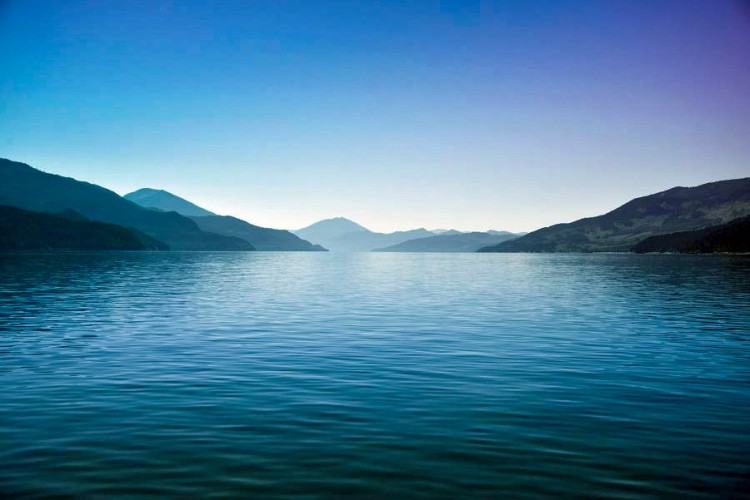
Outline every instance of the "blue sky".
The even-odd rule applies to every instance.
[[[375,230],[435,228],[527,230],[605,212],[634,197],[673,187],[750,175],[750,6],[741,0],[475,1],[236,1],[210,2],[5,0],[0,7],[0,154],[52,172],[101,184],[122,194],[141,187],[165,188],[216,212],[230,214],[270,227],[297,228],[326,217],[347,216]]]

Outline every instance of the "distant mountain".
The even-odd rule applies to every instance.
[[[461,231],[453,229],[448,230],[444,229],[430,229],[429,231],[436,235],[447,235],[466,234],[472,232],[478,232],[476,231]],[[507,235],[522,236],[528,233],[522,232],[518,233],[514,233],[506,231],[490,230],[485,231],[477,231],[483,233],[494,235]]]
[[[250,242],[257,250],[264,251],[327,251],[319,245],[315,245],[297,236],[289,231],[265,228],[253,225],[235,217],[214,215],[202,217],[191,217],[199,226],[203,230],[228,236],[234,236]]]
[[[146,208],[155,208],[164,211],[174,211],[185,216],[211,216],[217,215],[167,191],[148,188],[144,188],[122,196],[126,199]]]
[[[454,234],[450,232],[444,232],[444,233],[434,236],[406,241],[399,244],[376,250],[382,252],[475,252],[479,249],[486,246],[495,244],[515,238],[519,236],[512,233],[496,234],[492,234],[488,232],[480,232],[460,233]]]
[[[635,245],[632,249],[636,253],[659,252],[690,253],[708,253],[727,252],[746,253],[750,252],[750,215],[730,221],[727,223],[698,230],[679,232],[649,237]]]
[[[413,239],[434,236],[434,234],[424,229],[420,229],[390,233],[382,233],[374,232],[350,220],[340,217],[339,218],[323,220],[312,225],[293,232],[297,235],[310,241],[321,245],[333,251],[369,251],[379,248],[394,245]]]
[[[365,232],[370,232],[368,229],[348,219],[340,217],[330,219],[322,220],[304,228],[292,232],[298,236],[314,243],[326,245],[321,242],[334,240],[342,236],[350,233]]]
[[[511,235],[515,237],[519,237],[527,234],[529,233],[524,232],[514,233],[506,231],[490,230],[487,231],[487,233],[491,235],[502,236],[509,236]]]
[[[648,237],[661,234],[699,229],[728,222],[733,219],[750,215],[750,178],[714,182],[691,188],[679,187],[633,200],[602,216],[582,219],[571,223],[555,225],[532,232],[520,238],[480,249],[483,252],[576,252],[629,251],[634,244]]]
[[[444,235],[459,234],[463,234],[464,232],[453,229],[430,229],[429,231],[435,235]]]
[[[240,239],[201,231],[195,222],[174,212],[162,212],[146,209],[102,187],[73,179],[43,172],[22,163],[0,158],[0,204],[40,212],[60,212],[67,209],[75,210],[90,220],[109,223],[136,229],[166,244],[173,250],[253,250],[252,244]]]
[[[30,211],[8,206],[0,206],[0,250],[25,250],[144,250],[149,249],[164,250],[168,248],[165,244],[153,239],[138,231],[107,223],[89,221],[79,214],[68,211],[61,214],[52,214]]]
[[[325,251],[326,249],[318,245],[314,245],[288,231],[259,227],[234,217],[216,215],[211,212],[167,191],[144,188],[125,195],[124,197],[144,207],[159,210],[172,211],[187,216],[196,223],[201,230],[229,237],[239,238],[250,243],[256,250],[267,251]]]
[[[361,232],[351,233],[343,235],[330,244],[329,248],[344,251],[369,251],[398,244],[405,241],[432,236],[434,234],[422,228],[413,230],[393,232],[394,233]]]

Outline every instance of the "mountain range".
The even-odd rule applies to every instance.
[[[54,214],[36,212],[8,206],[0,206],[0,250],[167,250],[166,245],[136,230],[112,224],[91,221],[76,212],[69,210]]]
[[[320,244],[333,251],[361,252],[366,251],[401,252],[473,252],[483,246],[495,244],[520,235],[502,231],[494,231],[465,233],[460,231],[440,229],[431,231],[421,228],[412,230],[387,233],[374,232],[355,222],[343,217],[338,217],[320,221],[293,232],[304,239]]]
[[[515,234],[502,231],[470,232],[418,229],[388,233],[375,232],[344,217],[324,220],[297,231],[277,230],[254,225],[235,217],[219,215],[166,191],[146,188],[121,196],[100,186],[41,171],[23,163],[0,158],[0,249],[11,249],[214,250],[322,251],[328,249],[339,251],[426,252],[600,252],[604,251],[667,252],[745,252],[748,248],[750,209],[750,178],[720,181],[693,187],[678,187],[635,199],[603,215],[551,226],[526,234]]]
[[[26,164],[0,158],[0,205],[10,206],[38,212],[54,213],[70,209],[93,221],[103,222],[136,229],[164,243],[172,250],[254,250],[253,246],[245,240],[201,231],[195,222],[174,212],[161,212],[144,208],[103,187],[69,178],[40,171]]]
[[[635,245],[632,250],[637,253],[659,252],[664,253],[706,253],[725,252],[746,253],[750,252],[750,216],[745,216],[720,225],[692,231],[685,231],[648,237]]]
[[[339,251],[354,252],[371,251],[378,248],[394,245],[413,239],[434,236],[434,234],[422,228],[413,230],[388,233],[381,233],[372,231],[348,219],[340,217],[320,221],[301,229],[293,231],[297,236],[321,245],[332,251]]]
[[[185,216],[214,216],[216,214],[196,205],[191,202],[164,190],[160,190],[147,188],[143,188],[125,195],[123,197],[143,207],[165,211],[173,211]]]
[[[481,248],[490,245],[494,245],[509,240],[517,238],[522,235],[506,232],[497,231],[487,232],[474,232],[462,233],[455,231],[446,231],[438,235],[410,240],[391,246],[374,250],[381,252],[475,252]]]
[[[235,217],[217,215],[182,198],[166,191],[147,188],[143,188],[125,195],[124,198],[145,207],[162,211],[167,211],[171,210],[188,217],[203,231],[229,237],[239,238],[251,242],[256,250],[267,251],[326,251],[322,246],[312,244],[288,231],[266,228],[251,224]]]
[[[482,248],[480,252],[582,252],[629,251],[639,242],[651,236],[683,231],[690,231],[726,223],[734,219],[750,215],[750,177],[709,183],[694,187],[676,187],[665,191],[635,199],[601,216],[581,219],[574,222],[555,225],[534,231],[517,239]]]
[[[179,250],[241,250],[248,251],[257,249],[278,250],[305,250],[318,251],[324,249],[304,241],[287,231],[262,228],[231,217],[218,216],[187,201],[165,191],[141,190],[130,194],[139,201],[153,206],[147,208],[100,186],[41,171],[26,164],[0,158],[0,206],[14,207],[28,211],[53,215],[72,210],[85,220],[116,225],[150,238],[145,247],[151,248]],[[25,234],[23,227],[12,226],[13,220],[17,224],[32,220],[30,216],[8,218],[3,230],[7,236]],[[85,234],[91,234],[92,249],[97,247],[95,231],[88,233],[80,229],[78,248],[85,246]],[[176,212],[174,208],[192,213],[211,214],[192,218]],[[46,223],[49,219],[39,218],[39,224]],[[54,244],[48,247],[57,248]]]

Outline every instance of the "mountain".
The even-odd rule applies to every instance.
[[[224,235],[238,237],[251,243],[257,250],[264,251],[327,251],[319,245],[315,245],[303,239],[288,231],[259,227],[234,217],[213,215],[215,216],[191,217],[202,230]]]
[[[750,215],[750,178],[714,182],[695,187],[677,187],[655,194],[635,199],[604,215],[583,219],[570,223],[555,225],[532,232],[520,238],[480,249],[483,252],[574,252],[629,251],[634,244],[650,236],[699,229],[728,222],[733,219]]]
[[[374,232],[348,219],[341,217],[320,221],[307,227],[293,232],[297,235],[310,241],[321,245],[333,251],[348,251],[352,252],[363,251],[371,251],[378,248],[394,245],[413,239],[434,236],[432,232],[422,229],[389,233],[382,233]]]
[[[491,235],[500,236],[511,235],[515,237],[518,237],[523,236],[527,234],[526,232],[512,233],[507,231],[489,230],[488,229],[487,233]]]
[[[449,229],[430,229],[429,231],[435,235],[447,235],[464,234],[462,233],[464,232],[453,229],[447,230]]]
[[[68,211],[60,214],[52,214],[30,211],[8,206],[0,206],[0,250],[144,250],[148,249],[167,250],[167,246],[137,231],[112,224],[89,221],[79,214]]]
[[[298,236],[312,242],[326,245],[321,242],[334,240],[344,235],[351,233],[364,232],[369,233],[370,231],[364,227],[348,219],[340,217],[330,219],[322,220],[304,228],[292,232]]]
[[[40,171],[26,164],[0,158],[0,204],[40,212],[60,212],[67,209],[72,209],[93,221],[105,222],[139,230],[149,236],[165,243],[173,250],[253,250],[252,244],[240,239],[201,231],[195,222],[174,212],[162,212],[146,209],[100,186]]]
[[[401,243],[410,240],[432,236],[433,234],[425,229],[422,228],[414,230],[393,232],[394,233],[379,233],[370,231],[349,233],[345,234],[334,240],[330,241],[325,246],[331,250],[342,251],[370,251],[380,248],[387,247]]]
[[[730,221],[727,223],[698,230],[679,232],[649,237],[635,245],[632,249],[636,253],[659,252],[692,253],[708,253],[727,252],[746,253],[750,252],[750,215]]]
[[[229,237],[239,238],[250,243],[256,250],[267,251],[327,251],[319,245],[314,245],[290,232],[285,230],[271,229],[253,225],[235,217],[217,215],[211,212],[167,191],[144,188],[123,196],[127,199],[147,208],[165,211],[174,211],[189,218],[196,223],[201,230]]]
[[[501,242],[515,238],[519,236],[512,233],[496,234],[492,234],[488,232],[475,232],[454,234],[450,232],[443,232],[445,233],[434,236],[406,241],[399,244],[379,249],[374,251],[387,252],[474,252],[483,247],[497,244]]]
[[[146,208],[155,208],[164,211],[174,211],[185,216],[211,216],[217,215],[167,191],[148,188],[144,188],[122,196],[126,199]]]

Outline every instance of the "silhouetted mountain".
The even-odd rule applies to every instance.
[[[126,198],[144,207],[161,210],[173,210],[192,219],[201,230],[225,236],[239,238],[248,242],[257,250],[266,251],[327,251],[319,245],[314,245],[288,231],[266,228],[254,225],[234,217],[216,215],[209,211],[173,194],[166,191],[144,188],[124,196]],[[201,213],[204,215],[192,215],[196,213]]]
[[[69,211],[59,215],[30,211],[8,206],[0,206],[0,250],[143,250],[147,249],[160,250],[169,249],[166,245],[138,231],[107,223],[89,221],[79,214]]]
[[[633,200],[602,216],[582,219],[571,223],[555,225],[532,232],[520,238],[480,249],[484,252],[565,252],[628,251],[636,243],[650,236],[675,232],[699,229],[728,222],[733,219],[750,215],[750,178],[709,183],[691,188],[679,187]]]
[[[302,229],[293,232],[297,235],[333,251],[370,251],[378,248],[390,246],[413,239],[433,236],[434,234],[424,229],[420,229],[390,233],[380,233],[374,232],[348,219],[340,217],[324,220]]]
[[[311,243],[287,231],[260,227],[248,223],[240,219],[229,216],[215,216],[191,217],[202,230],[229,236],[233,236],[241,238],[252,243],[257,250],[266,251],[327,251],[322,247]]]
[[[434,236],[405,241],[399,244],[376,250],[383,252],[475,252],[480,248],[491,245],[519,237],[511,233],[499,234],[491,234],[487,232],[476,232],[452,234],[449,232],[443,232],[445,233]]]
[[[22,163],[0,158],[0,204],[40,212],[58,212],[68,209],[73,209],[91,220],[135,228],[144,233],[165,243],[173,250],[253,250],[252,245],[241,239],[204,232],[200,230],[195,222],[174,212],[162,212],[146,209],[102,187],[73,179],[43,172]]]
[[[679,232],[649,237],[635,245],[632,249],[636,253],[659,252],[696,253],[706,253],[727,252],[746,253],[750,252],[750,215],[730,221],[728,223],[697,230]]]
[[[126,199],[146,208],[153,208],[165,211],[174,211],[185,216],[211,216],[217,215],[167,191],[148,188],[144,188],[122,196]]]

